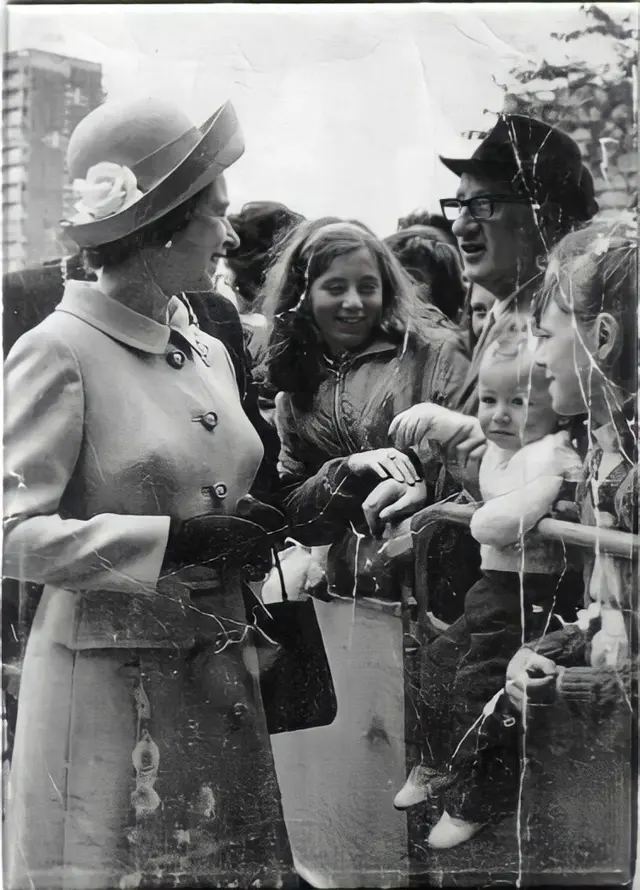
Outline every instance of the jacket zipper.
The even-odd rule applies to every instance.
[[[334,370],[335,380],[334,397],[333,401],[334,415],[334,421],[339,440],[346,454],[349,455],[352,453],[353,449],[349,443],[346,436],[343,431],[340,419],[340,389],[344,380],[346,375],[344,366],[342,365],[336,370]]]

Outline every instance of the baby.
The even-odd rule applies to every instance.
[[[422,776],[447,771],[451,779],[444,794],[445,811],[427,839],[432,847],[449,847],[468,839],[494,815],[502,784],[509,783],[499,751],[459,753],[449,767],[455,745],[469,732],[489,699],[503,686],[505,666],[524,640],[543,634],[553,617],[557,587],[568,565],[562,546],[528,534],[551,509],[565,483],[579,480],[582,463],[552,408],[544,371],[535,364],[532,338],[512,327],[487,349],[479,371],[479,417],[471,418],[432,404],[417,405],[397,417],[389,430],[399,448],[411,446],[419,453],[430,439],[448,448],[463,442],[463,449],[480,456],[479,486],[483,502],[472,518],[471,533],[481,545],[482,577],[466,594],[463,616],[431,645],[426,655],[433,665],[433,690],[422,690],[426,700],[427,722],[433,729],[452,717],[454,730],[430,769],[421,767]],[[428,787],[416,794],[416,770],[394,801],[397,808],[405,808],[428,796]],[[447,679],[446,661],[454,663]],[[499,777],[491,764],[497,757]]]

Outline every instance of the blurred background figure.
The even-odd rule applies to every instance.
[[[458,253],[444,238],[434,237],[434,228],[417,224],[392,234],[384,241],[417,285],[417,293],[424,302],[433,304],[439,309],[452,321],[458,321],[464,305],[465,291],[462,276],[462,269]]]
[[[3,351],[5,359],[16,340],[27,331],[34,327],[53,311],[62,297],[66,280],[95,281],[95,275],[85,269],[80,252],[72,255],[20,270],[5,273],[2,278],[3,320]]]
[[[460,323],[462,329],[467,332],[470,351],[473,351],[480,337],[488,316],[496,300],[496,296],[480,284],[476,284],[468,286],[465,300],[465,304]]]
[[[258,201],[245,204],[239,213],[229,217],[240,241],[239,246],[228,254],[224,262],[219,263],[218,272],[233,289],[254,368],[263,359],[268,337],[267,321],[260,311],[260,293],[267,270],[277,257],[279,244],[288,233],[304,220],[303,216],[291,210],[283,204],[270,201]]]
[[[431,237],[435,240],[439,240],[451,244],[454,248],[458,249],[457,241],[452,232],[452,223],[440,214],[433,214],[426,210],[418,209],[413,211],[406,216],[398,219],[397,232],[417,226],[428,227],[431,231]]]

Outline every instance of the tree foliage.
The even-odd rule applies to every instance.
[[[638,156],[637,123],[638,29],[635,20],[635,5],[630,5],[630,12],[617,20],[597,5],[582,5],[580,9],[586,22],[581,29],[565,33],[551,32],[552,38],[566,45],[574,54],[567,53],[564,61],[552,63],[544,59],[535,67],[530,64],[516,66],[511,72],[514,83],[510,87],[502,86],[505,92],[504,111],[529,114],[561,128],[577,141],[595,178],[599,202],[603,209],[637,209],[637,162]],[[586,39],[598,35],[606,40],[610,49],[605,58],[586,49]]]

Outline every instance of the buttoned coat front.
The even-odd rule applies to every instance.
[[[45,585],[25,654],[12,768],[4,878],[8,887],[108,888],[162,874],[161,887],[182,881],[197,886],[278,882],[292,871],[240,580],[228,572],[203,608],[190,598],[193,585],[208,585],[206,568],[160,577],[171,521],[209,512],[228,514],[249,490],[263,455],[260,440],[242,409],[231,361],[221,343],[189,326],[182,302],[170,301],[167,324],[159,324],[101,293],[96,285],[69,281],[62,301],[51,316],[15,343],[5,367],[5,516],[4,575]]]
[[[261,443],[242,409],[230,360],[221,343],[199,332],[192,359],[176,368],[166,360],[176,350],[169,343],[169,329],[104,296],[90,283],[68,282],[63,301],[44,322],[21,338],[8,357],[5,370],[5,510],[4,575],[46,585],[40,608],[55,640],[72,648],[190,645],[195,631],[185,606],[189,594],[175,578],[159,581],[163,596],[154,595],[167,542],[170,518],[182,519],[207,512],[229,513],[250,487],[262,455]],[[183,309],[174,302],[174,326],[179,326]]]

